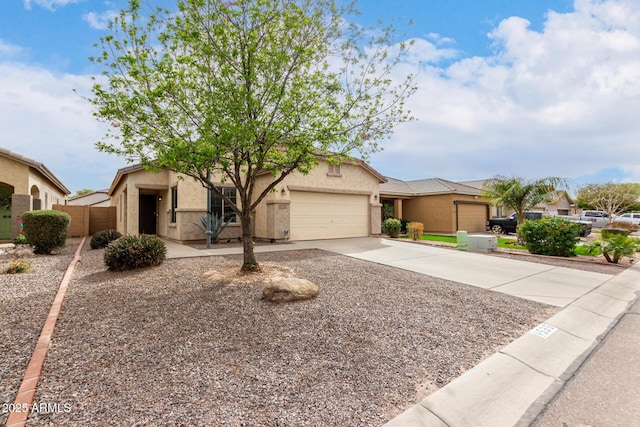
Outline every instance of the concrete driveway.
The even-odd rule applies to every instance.
[[[612,278],[610,275],[503,258],[492,257],[479,253],[460,251],[392,239],[378,238],[340,239],[308,241],[285,244],[259,246],[255,248],[256,253],[289,250],[320,249],[351,257],[433,276],[560,307],[564,307]],[[177,257],[241,254],[242,248],[198,250],[172,242],[167,242],[168,258]]]
[[[359,239],[348,239],[315,241],[315,247],[348,256],[483,288],[560,307],[564,307],[612,278],[610,275],[510,259],[486,256],[485,254],[455,250],[408,242],[381,238],[363,238]]]

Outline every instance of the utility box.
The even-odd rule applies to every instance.
[[[497,236],[485,235],[468,235],[468,250],[473,251],[480,251],[484,252],[493,251],[497,249]]]
[[[466,231],[457,231],[456,235],[457,241],[457,248],[461,250],[465,250],[465,252],[468,248],[468,236]]]

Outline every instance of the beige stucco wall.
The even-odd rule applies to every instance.
[[[306,175],[296,172],[289,175],[280,183],[276,186],[275,191],[270,192],[262,203],[256,209],[254,217],[256,238],[269,239],[273,238],[280,239],[282,231],[286,226],[289,213],[288,209],[291,191],[316,191],[343,194],[359,194],[368,196],[370,205],[377,209],[371,209],[370,228],[372,234],[380,234],[380,212],[378,200],[379,194],[379,180],[362,166],[349,162],[341,163],[339,175],[329,173],[329,164],[322,159],[319,164]],[[263,175],[256,182],[256,195],[260,194],[275,178],[271,175]]]
[[[465,200],[474,201],[481,200],[470,195],[448,194],[436,195],[418,196],[403,202],[403,218],[411,221],[415,221],[423,223],[425,232],[452,234],[456,232],[456,207],[454,203],[455,200]]]
[[[111,196],[111,205],[117,207],[117,217],[118,231],[124,234],[133,235],[138,235],[139,227],[139,194],[152,194],[157,196],[157,234],[178,241],[196,241],[206,239],[206,234],[195,224],[200,224],[200,217],[206,216],[207,200],[207,190],[197,181],[190,177],[170,171],[161,171],[156,173],[142,170],[127,173],[123,177]],[[176,185],[178,189],[178,203],[176,211],[176,223],[171,223],[171,189]],[[219,238],[235,238],[240,235],[240,223],[229,225]],[[215,181],[220,181],[220,176],[212,176]]]
[[[14,187],[14,194],[29,194],[29,167],[24,164],[16,162],[3,156],[0,156],[0,182],[8,184]]]
[[[38,190],[41,203],[41,209],[52,209],[53,204],[65,204],[66,199],[66,195],[63,193],[47,179],[38,172],[32,169],[30,171],[28,182],[28,188],[31,189],[35,186]]]
[[[66,195],[36,170],[24,164],[0,155],[0,182],[14,186],[14,194],[32,195],[32,187],[36,186],[41,202],[40,209],[51,209],[53,204],[64,204],[66,200]]]

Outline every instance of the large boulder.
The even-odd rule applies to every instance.
[[[264,289],[262,298],[272,302],[286,302],[309,299],[317,296],[319,292],[318,286],[308,280],[292,277],[286,278],[276,278],[268,285]]]

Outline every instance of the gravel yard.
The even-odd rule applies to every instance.
[[[320,294],[315,300],[277,305],[260,300],[262,286],[259,277],[240,285],[204,278],[205,273],[241,265],[241,255],[169,260],[159,267],[123,273],[107,272],[102,261],[103,250],[85,250],[71,281],[36,394],[36,403],[67,405],[68,411],[32,413],[28,425],[102,426],[106,425],[271,426],[380,425],[557,312],[558,308],[431,277],[315,250],[258,254],[259,262],[283,265],[320,286]],[[78,243],[72,239],[58,257],[35,257],[32,273],[0,276],[3,312],[0,321],[3,355],[1,363],[3,402],[11,403],[63,273]]]
[[[18,274],[0,274],[0,401],[3,405],[13,403],[26,368],[34,349],[44,323],[65,271],[81,239],[68,239],[66,246],[54,255],[48,256],[36,256],[25,250],[19,252],[20,257],[32,262],[32,267],[29,272]],[[4,271],[4,267],[14,255],[4,253],[0,258],[0,270]],[[0,410],[0,425],[4,425],[8,416],[5,410]]]

